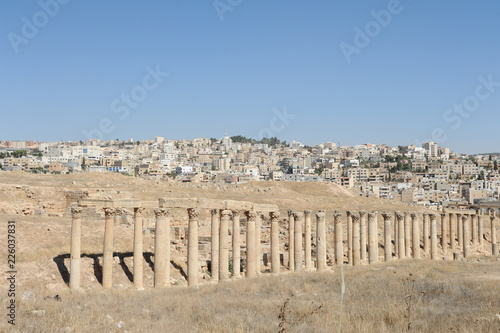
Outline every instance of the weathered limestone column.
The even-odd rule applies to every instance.
[[[229,222],[233,213],[229,210],[222,210],[221,213],[220,225],[219,238],[219,282],[226,281],[229,279],[229,238],[228,234],[229,228]]]
[[[288,244],[289,252],[289,269],[292,273],[295,269],[294,248],[294,238],[295,216],[295,212],[292,210],[288,210],[289,224]]]
[[[430,215],[429,213],[430,223],[430,230],[431,235],[430,239],[431,247],[431,260],[437,260],[437,242],[438,244],[437,237],[437,225],[436,214],[432,213]]]
[[[462,214],[457,213],[456,215],[457,221],[457,229],[458,247],[461,249],[463,249],[463,227],[462,218]]]
[[[424,252],[429,253],[430,245],[430,231],[429,218],[428,213],[423,213],[423,248]]]
[[[233,270],[233,277],[237,278],[241,277],[240,270],[241,270],[240,259],[241,261],[240,234],[240,212],[237,210],[233,210],[233,225],[232,240],[233,260],[232,264]]]
[[[478,218],[478,239],[479,251],[483,251],[484,249],[484,239],[483,241],[484,236],[483,215],[479,215]]]
[[[463,233],[463,254],[464,258],[468,258],[470,254],[470,244],[469,225],[469,218],[468,214],[464,214],[462,215]]]
[[[317,242],[316,246],[317,262],[317,271],[324,271],[326,267],[326,237],[325,214],[325,210],[321,210],[316,213],[317,224],[316,233]]]
[[[256,274],[259,275],[261,274],[261,260],[262,256],[261,251],[261,236],[262,222],[264,218],[264,214],[263,213],[258,211],[257,213],[255,225],[255,256],[256,270]]]
[[[389,212],[383,212],[382,216],[384,220],[384,258],[386,262],[387,262],[391,261],[392,257],[392,253],[391,232],[391,222],[392,214]]]
[[[499,255],[499,251],[497,241],[496,229],[495,222],[495,214],[493,211],[493,215],[490,216],[491,226],[491,234],[492,250],[492,254],[493,256],[497,256]]]
[[[477,216],[476,214],[472,214],[471,217],[471,221],[472,229],[471,227],[472,237],[472,242],[474,246],[477,246],[478,244],[478,231]]]
[[[80,283],[81,279],[80,275],[81,253],[81,222],[82,208],[78,207],[71,207],[72,221],[71,232],[70,255],[70,280],[69,285],[71,290],[75,290],[80,288]]]
[[[441,218],[441,245],[443,253],[443,255],[446,255],[447,253],[447,227],[446,218],[447,214],[446,213],[442,213],[440,214]]]
[[[378,259],[378,235],[377,216],[377,212],[368,213],[368,258],[369,264],[377,263]]]
[[[342,216],[340,212],[336,211],[335,211],[333,215],[334,219],[334,235],[335,257],[335,261],[336,265],[342,265],[343,263],[343,239]]]
[[[420,236],[419,225],[418,216],[419,216],[416,212],[412,212],[411,214],[412,224],[412,249],[413,259],[420,259]]]
[[[394,228],[398,228],[398,243],[397,241],[398,247],[398,258],[401,259],[405,257],[405,250],[404,235],[405,237],[404,228],[404,216],[400,212],[396,212],[396,220],[397,224]]]
[[[348,264],[351,265],[352,265],[353,261],[352,254],[352,244],[353,246],[352,237],[352,217],[351,219],[352,212],[350,211],[346,211],[347,223],[347,240],[348,252],[347,250]]]
[[[156,219],[155,228],[154,263],[154,288],[162,288],[170,285],[170,277],[167,278],[167,266],[170,267],[170,262],[167,263],[167,253],[170,249],[170,240],[167,244],[167,239],[169,239],[170,232],[167,228],[167,217],[171,210],[164,208],[158,208],[154,210]]]
[[[367,230],[366,223],[366,211],[361,211],[359,212],[360,218],[360,248],[361,254],[360,252],[361,257],[361,261],[366,261],[367,257],[367,233],[366,228]]]
[[[360,216],[357,214],[352,214],[351,216],[353,228],[353,241],[353,260],[352,264],[355,266],[359,266],[360,264]]]
[[[145,208],[139,207],[135,207],[134,210],[134,232],[133,255],[133,277],[134,287],[138,290],[143,290],[143,252],[143,225],[142,214]]]
[[[220,211],[217,209],[212,209],[211,212],[211,280],[216,281],[220,280],[219,279],[219,235],[220,215]]]
[[[188,263],[187,268],[188,282],[188,286],[197,286],[199,273],[198,272],[199,268],[198,251],[198,230],[199,216],[200,212],[199,209],[193,208],[189,208],[188,211],[189,218],[188,227]]]
[[[456,248],[456,236],[457,232],[456,217],[454,213],[449,213],[450,236],[450,247],[452,254],[455,250]]]
[[[302,271],[303,252],[302,241],[302,237],[303,235],[302,230],[302,226],[304,218],[304,214],[301,212],[294,212],[294,256],[295,264],[294,262],[295,271]]]
[[[279,239],[279,223],[280,213],[276,211],[277,212],[270,212],[271,226],[271,272],[274,274],[280,274],[280,262]]]
[[[408,212],[404,212],[404,232],[405,252],[405,257],[410,259],[411,255],[411,230],[410,213]]]
[[[399,224],[397,218],[397,213],[398,212],[394,211],[394,228],[393,232],[394,236],[394,249],[393,247],[394,252],[394,256],[395,258],[398,257],[398,253],[399,247],[398,243],[399,239],[398,231],[399,229]]]
[[[256,277],[256,269],[255,258],[256,260],[255,251],[255,224],[257,217],[257,213],[254,211],[247,211],[246,214],[247,219],[246,228],[246,273],[245,278]]]
[[[312,211],[310,210],[304,210],[305,222],[305,245],[305,270],[309,270],[313,269],[313,264],[311,256],[311,215]]]
[[[113,208],[105,208],[105,229],[104,233],[103,256],[103,265],[102,284],[103,288],[112,288],[112,275],[113,253],[113,236],[114,218],[116,214],[116,210]]]

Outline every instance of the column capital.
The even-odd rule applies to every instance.
[[[351,217],[353,222],[359,222],[360,218],[360,215],[358,214],[352,214]]]
[[[370,213],[368,213],[368,219],[371,220],[375,219],[377,217],[378,213],[379,212],[374,211]]]
[[[220,214],[220,210],[218,209],[213,209],[211,210],[210,211],[212,216],[218,216]]]
[[[143,215],[143,211],[146,209],[143,207],[135,207],[134,210],[134,215],[138,217],[141,217]]]
[[[342,214],[338,211],[336,210],[333,214],[334,219],[335,223],[337,223],[341,222],[341,220]]]
[[[293,210],[292,209],[288,209],[287,212],[288,216],[291,217],[293,213]]]
[[[395,214],[396,219],[399,221],[401,221],[404,217],[405,216],[398,211],[396,211]]]
[[[441,217],[444,218],[445,218],[447,214],[443,212],[444,213],[440,213]]]
[[[464,222],[468,220],[468,214],[463,214],[462,217],[462,221]]]
[[[352,211],[348,210],[346,210],[346,215],[348,218],[352,215]]]
[[[270,219],[271,217],[271,222],[278,221],[280,217],[280,212],[278,211],[273,211],[269,213]]]
[[[104,208],[105,217],[108,218],[114,217],[116,214],[116,209],[112,208]]]
[[[429,214],[428,214],[431,220],[435,220],[436,218],[436,214],[435,213],[431,213]]]
[[[366,214],[367,214],[367,212],[363,210],[361,211],[359,211],[359,216],[362,217]]]
[[[319,219],[324,219],[326,214],[325,215],[325,210],[320,210],[316,213],[316,217]]]
[[[299,211],[295,211],[294,210],[293,215],[295,219],[300,219],[303,215],[304,217],[304,213]]]
[[[311,215],[312,214],[312,210],[304,210],[304,214],[306,218],[307,217]]]
[[[405,218],[408,216],[412,215],[410,214],[412,213],[406,211],[403,213]]]
[[[493,215],[488,216],[490,217],[490,220],[494,220],[495,218],[495,216]]]
[[[383,211],[382,216],[384,218],[384,222],[385,221],[392,218],[392,213],[390,212],[384,212]]]
[[[221,218],[224,219],[230,219],[232,216],[232,211],[230,210],[222,210],[221,213]]]
[[[198,219],[200,214],[200,210],[196,208],[188,208],[187,211],[188,211],[189,219],[192,220],[196,220]]]
[[[156,218],[162,217],[166,217],[170,213],[170,209],[164,208],[155,208],[154,211]]]
[[[412,211],[410,215],[412,219],[414,219],[418,217],[418,213],[414,211],[413,213]]]
[[[233,217],[238,216],[240,215],[240,211],[238,210],[231,210],[232,214]]]
[[[81,218],[82,214],[82,208],[80,207],[72,207],[71,210],[72,217],[73,219],[77,219]]]
[[[255,222],[255,221],[257,217],[257,213],[254,211],[246,211],[245,214],[247,218],[247,222],[251,222],[249,221]]]

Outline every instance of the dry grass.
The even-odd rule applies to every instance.
[[[276,276],[265,276],[250,280],[241,279],[228,283],[202,286],[199,290],[180,287],[163,290],[148,290],[141,292],[126,290],[105,291],[100,288],[89,292],[72,294],[66,290],[60,293],[62,301],[43,298],[48,295],[55,296],[44,290],[33,290],[36,296],[34,301],[19,301],[18,328],[23,332],[245,332],[278,332],[280,310],[288,298],[287,321],[294,324],[288,326],[287,332],[337,332],[340,316],[340,272],[336,271],[323,273],[309,272]],[[492,332],[500,330],[500,319],[495,319],[500,310],[500,266],[495,259],[478,262],[452,262],[408,261],[355,268],[345,267],[346,292],[343,307],[342,332],[403,332],[407,328],[405,292],[401,282],[411,272],[415,281],[415,290],[425,292],[420,303],[412,309],[412,330],[419,332]],[[44,317],[32,314],[31,310],[46,310]],[[0,331],[6,331],[6,324],[4,319],[0,324]],[[319,304],[323,304],[322,308],[315,312]],[[117,326],[122,321],[122,328]]]

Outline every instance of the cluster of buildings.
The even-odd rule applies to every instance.
[[[498,169],[499,155],[475,155],[457,154],[432,142],[424,143],[420,148],[414,145],[392,147],[385,145],[367,144],[341,147],[331,142],[310,146],[293,141],[285,145],[270,146],[262,143],[234,142],[227,134],[219,139],[198,138],[193,140],[169,140],[158,136],[151,140],[134,141],[130,139],[123,141],[116,140],[102,141],[96,140],[68,142],[0,141],[0,168],[4,171],[21,170],[29,172],[60,173],[103,172],[117,172],[134,176],[167,177],[175,181],[189,182],[241,183],[251,181],[313,181],[334,183],[357,192],[362,196],[396,200],[412,204],[432,206],[474,204],[484,201],[494,201],[499,199],[500,177]]]

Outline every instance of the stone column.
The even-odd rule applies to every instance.
[[[396,220],[397,224],[394,228],[398,228],[398,243],[397,241],[398,247],[398,258],[401,259],[405,257],[405,250],[404,235],[405,237],[404,228],[404,216],[400,212],[396,212]]]
[[[289,254],[289,269],[292,273],[295,269],[294,248],[294,236],[295,216],[295,212],[292,210],[288,210],[289,224],[288,242]]]
[[[457,229],[458,247],[461,249],[463,249],[463,230],[462,215],[458,213],[456,215],[457,225]]]
[[[113,208],[104,208],[105,214],[105,229],[104,233],[103,256],[103,265],[102,284],[103,288],[107,289],[112,287],[112,277],[113,255],[113,236],[114,218],[116,214],[116,210]]]
[[[188,227],[188,263],[187,268],[188,282],[188,286],[197,286],[199,273],[198,246],[199,239],[198,238],[198,232],[199,216],[200,212],[199,209],[193,208],[189,208],[188,211],[189,218]]]
[[[477,216],[476,214],[472,214],[471,217],[471,223],[472,241],[473,245],[477,247],[478,243],[478,231]]]
[[[447,246],[448,248],[447,241],[447,232],[446,213],[441,213],[441,245],[443,253],[443,255],[446,255],[447,253]]]
[[[483,215],[479,215],[478,218],[478,239],[479,251],[484,251],[484,242],[483,237],[484,239],[483,219]]]
[[[255,258],[256,260],[255,251],[255,224],[257,217],[257,213],[254,211],[247,211],[246,214],[247,219],[246,228],[246,273],[245,278],[256,277],[256,269]]]
[[[360,248],[361,254],[360,252],[361,257],[361,261],[366,261],[367,257],[367,233],[366,228],[367,230],[366,223],[366,211],[361,211],[359,212],[360,218]]]
[[[449,217],[450,235],[450,248],[452,253],[455,251],[456,247],[456,236],[457,230],[456,221],[456,217],[454,213],[449,213]]]
[[[492,250],[492,254],[493,256],[497,256],[499,255],[499,251],[498,247],[496,234],[495,217],[494,213],[493,211],[493,215],[490,216],[491,226],[491,234]]]
[[[463,233],[463,254],[464,258],[468,258],[470,254],[470,243],[469,224],[469,218],[468,214],[464,214],[462,215]]]
[[[351,216],[353,229],[352,228],[352,233],[353,239],[352,237],[353,247],[353,259],[352,263],[355,267],[360,265],[360,215],[356,214],[352,214]]]
[[[334,229],[335,261],[336,265],[342,265],[343,263],[343,239],[342,220],[342,216],[340,212],[336,211],[335,211],[333,215],[334,217]]]
[[[264,214],[261,212],[255,212],[257,213],[255,225],[255,256],[256,270],[256,274],[259,275],[261,274],[261,260],[262,256],[261,249],[261,236],[262,222],[264,218]]]
[[[222,210],[221,213],[220,227],[219,236],[219,281],[225,281],[229,279],[229,235],[228,237],[229,224],[232,214],[231,210]]]
[[[305,222],[305,269],[308,270],[312,270],[313,266],[311,255],[311,215],[312,211],[310,210],[304,210]]]
[[[431,235],[430,239],[431,247],[431,260],[437,260],[437,225],[436,214],[432,213],[430,215],[429,213],[430,223],[430,230]]]
[[[386,262],[387,262],[391,261],[392,257],[392,253],[391,232],[391,222],[392,214],[389,212],[383,212],[382,216],[384,220],[384,258]]]
[[[294,212],[294,254],[295,264],[294,262],[295,271],[302,271],[302,263],[303,259],[302,250],[303,250],[302,245],[302,237],[303,235],[302,230],[302,226],[304,218],[304,214],[301,212]]]
[[[325,210],[321,210],[316,213],[317,224],[316,233],[317,242],[316,246],[317,262],[317,271],[324,271],[326,267],[326,237],[325,214]]]
[[[429,253],[430,245],[430,231],[429,218],[428,213],[423,213],[423,248],[424,252]]]
[[[170,232],[167,228],[167,217],[171,210],[164,208],[158,208],[154,210],[156,220],[155,229],[154,262],[154,288],[162,288],[170,285],[170,276],[167,281],[167,266],[170,267],[170,261],[167,265],[167,250],[169,253],[170,247],[170,243],[169,238]]]
[[[378,235],[377,216],[377,212],[368,213],[368,245],[369,243],[368,252],[368,258],[369,264],[377,263],[378,259]]]
[[[217,209],[213,209],[209,212],[211,212],[211,280],[216,281],[220,280],[219,279],[219,233],[220,215],[220,211]]]
[[[233,267],[233,277],[237,278],[241,277],[240,271],[241,269],[240,263],[241,255],[240,250],[241,252],[240,243],[240,214],[238,210],[233,210],[233,225],[232,240],[233,262],[232,261]]]
[[[80,283],[81,279],[80,275],[81,253],[81,222],[82,208],[78,207],[71,207],[72,220],[71,233],[70,256],[70,280],[69,285],[71,290],[75,290],[80,288]]]
[[[418,215],[415,211],[411,213],[412,225],[412,249],[413,259],[420,259],[420,235],[419,226]]]
[[[277,210],[276,212],[270,212],[271,226],[271,272],[274,274],[280,274],[280,261],[279,238],[279,222],[280,214]]]
[[[411,230],[410,213],[408,212],[404,212],[404,232],[405,252],[405,257],[410,259],[411,255]]]
[[[397,211],[394,211],[394,227],[393,231],[394,237],[394,249],[393,247],[394,253],[394,257],[397,258],[398,256],[399,244],[398,246],[399,237],[398,233],[399,229],[399,224],[397,218]]]
[[[138,290],[144,290],[143,283],[143,225],[142,214],[145,208],[137,207],[134,210],[134,232],[133,255],[133,277],[134,287]]]
[[[350,211],[346,211],[347,223],[347,241],[348,251],[347,255],[348,259],[348,264],[351,265],[352,265],[353,262],[352,257],[352,218],[351,219],[352,212]]]

